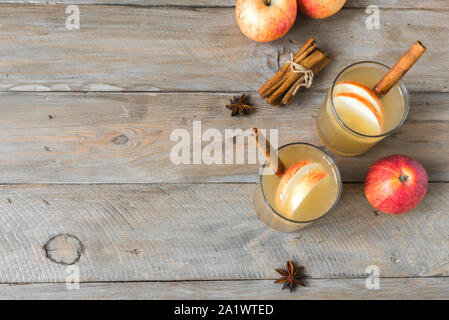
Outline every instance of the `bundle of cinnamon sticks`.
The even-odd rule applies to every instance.
[[[264,100],[266,98],[269,104],[278,106],[291,104],[293,98],[304,84],[305,82],[305,74],[302,72],[297,72],[292,64],[293,63],[287,63],[266,83],[257,91]],[[297,53],[293,55],[293,61],[297,64],[301,65],[306,70],[311,70],[314,76],[324,68],[332,59],[318,48],[317,44],[313,38],[310,38]]]

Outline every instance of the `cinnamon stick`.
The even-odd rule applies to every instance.
[[[296,70],[295,65],[300,69],[299,65],[316,73],[322,70],[330,61],[323,52],[319,50],[317,43],[311,37],[293,57],[292,61],[287,62],[277,73],[258,90],[261,97],[266,100],[272,105],[290,104],[293,96],[294,97],[305,81],[305,74]]]
[[[278,89],[291,75],[293,73],[290,64],[286,64],[287,68],[287,70],[278,82],[274,84],[271,88],[269,88],[262,93],[261,96],[264,100],[266,98]],[[295,62],[302,65],[303,60],[314,50],[316,49],[317,45],[315,42],[314,44],[302,53],[295,58],[294,59]]]
[[[301,83],[302,85],[304,78],[304,74],[301,78],[296,81],[293,85],[287,92],[282,100],[282,103],[285,104],[290,105],[292,101],[293,98],[301,87]],[[314,65],[311,69],[315,77],[322,69],[323,69],[329,64],[332,59],[330,57],[326,56],[324,60],[320,63]]]
[[[259,94],[264,98],[270,94],[266,94],[266,92],[278,83],[289,69],[289,65],[287,64],[286,64],[268,81],[258,90]],[[311,47],[315,48],[317,44],[313,38],[310,38],[301,48],[295,55],[294,58],[295,62],[299,63],[299,62],[305,58],[304,53],[308,52],[306,55],[311,52],[310,49]]]
[[[290,75],[282,84],[272,95],[268,97],[267,102],[273,105],[278,105],[282,99],[284,95],[291,87],[303,74],[292,72]],[[308,69],[312,68],[316,64],[321,62],[327,57],[318,49],[315,51],[301,62],[301,65]]]
[[[282,175],[285,171],[285,166],[279,157],[277,152],[263,134],[257,128],[253,128],[253,137],[259,149],[264,155],[273,171],[278,175]]]
[[[393,67],[376,85],[373,91],[376,95],[380,96],[385,94],[400,81],[400,80],[424,53],[426,49],[419,40],[410,49]]]
[[[272,87],[266,89],[266,91],[260,94],[261,98],[264,99],[268,97],[282,85],[288,77],[288,72],[285,74],[284,74],[278,82],[272,85]]]

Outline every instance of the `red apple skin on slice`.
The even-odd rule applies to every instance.
[[[372,206],[379,211],[385,213],[395,215],[404,213],[413,209],[421,202],[425,195],[428,187],[428,176],[426,171],[420,163],[411,157],[400,155],[394,155],[376,161],[368,170],[365,180],[365,195]]]
[[[382,118],[381,114],[377,111],[377,108],[366,99],[356,94],[352,93],[343,92],[338,94],[337,94],[335,98],[336,101],[341,100],[342,100],[342,103],[348,105],[350,100],[355,100],[351,103],[363,106],[372,113],[376,119],[378,125],[380,130],[382,127]]]
[[[283,199],[287,189],[288,183],[293,176],[303,167],[312,163],[311,161],[301,161],[297,162],[288,169],[282,176],[281,180],[277,189],[278,191],[279,196],[281,200]]]
[[[283,176],[277,190],[277,205],[288,218],[294,213],[301,203],[307,196],[327,175],[326,171],[322,165],[318,163],[310,161],[301,161],[292,166]]]
[[[323,170],[316,171],[311,171],[303,177],[298,185],[293,192],[290,200],[289,207],[287,211],[292,214],[296,211],[302,202],[312,190],[314,188],[327,177],[327,173]]]
[[[343,92],[356,94],[369,101],[374,105],[383,119],[383,110],[382,103],[375,93],[368,87],[361,83],[354,81],[342,81],[337,84],[334,90],[334,94],[338,94]]]

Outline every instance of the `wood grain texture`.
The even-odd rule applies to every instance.
[[[197,93],[164,94],[148,93],[88,93],[1,93],[0,124],[1,169],[0,183],[143,183],[166,182],[257,182],[259,164],[233,165],[174,165],[170,159],[170,151],[178,143],[169,141],[171,132],[176,129],[184,129],[193,135],[193,121],[201,120],[202,131],[215,127],[224,135],[226,129],[247,129],[255,126],[271,129],[279,128],[279,144],[301,141],[313,143],[322,146],[315,129],[315,117],[323,101],[325,93],[303,92],[291,107],[280,109],[269,106],[256,95],[251,95],[250,99],[257,111],[246,117],[231,117],[229,110],[224,107],[233,94]],[[343,180],[349,182],[363,182],[367,168],[376,160],[383,156],[400,153],[414,157],[424,164],[432,181],[449,181],[449,104],[448,94],[436,93],[416,93],[411,96],[412,105],[408,120],[398,132],[376,146],[364,156],[353,158],[335,156],[336,160],[342,172]],[[247,144],[238,146],[236,152],[248,150]],[[231,139],[223,139],[223,144],[232,143]],[[203,148],[210,142],[202,142]]]
[[[366,8],[367,6],[374,5],[378,6],[380,8],[404,8],[427,9],[449,9],[449,3],[444,0],[427,0],[423,1],[407,0],[378,0],[374,2],[370,0],[347,0],[345,7],[358,8]]]
[[[341,201],[333,213],[297,233],[283,234],[268,229],[257,219],[250,202],[253,184],[204,184],[184,185],[162,184],[140,185],[40,185],[1,186],[0,191],[0,283],[66,282],[66,266],[52,262],[46,256],[42,247],[51,237],[63,233],[75,235],[83,244],[84,250],[79,263],[81,282],[110,281],[128,281],[272,279],[276,278],[275,268],[284,266],[286,260],[290,259],[305,266],[305,274],[313,279],[366,277],[365,270],[370,265],[378,265],[381,277],[424,277],[449,275],[449,241],[447,208],[449,204],[449,183],[430,184],[428,195],[416,211],[400,216],[376,215],[364,198],[361,184],[345,185]]]
[[[449,90],[448,68],[441,68],[441,63],[449,54],[449,46],[440,45],[449,41],[449,27],[446,22],[448,10],[387,9],[381,12],[381,30],[366,30],[365,25],[366,14],[364,9],[347,9],[326,20],[299,19],[293,28],[283,39],[273,43],[256,43],[244,37],[236,26],[233,8],[142,7],[126,6],[81,6],[81,29],[74,31],[65,30],[66,13],[64,5],[4,5],[0,13],[2,32],[0,39],[0,90],[31,91],[255,91],[288,59],[290,52],[295,51],[309,37],[314,36],[322,47],[334,57],[334,61],[313,84],[313,90],[327,90],[331,81],[342,68],[356,61],[365,60],[379,61],[391,66],[417,39],[422,40],[429,51],[405,78],[411,90],[445,92]]]
[[[156,6],[175,6],[198,7],[233,7],[237,1],[233,0],[0,0],[0,4],[55,4],[65,4],[69,5],[76,4],[104,4],[127,5]],[[412,0],[375,0],[375,5],[381,8],[412,8],[416,9],[420,8],[425,9],[449,9],[449,3],[445,0],[427,0],[419,2]],[[365,8],[370,5],[373,5],[373,1],[369,0],[350,0],[345,4],[345,8]]]
[[[15,285],[0,285],[0,299],[33,299],[37,300],[58,299],[134,299],[138,300],[149,299],[190,299],[194,300],[201,299],[218,299],[273,300],[280,299],[284,300],[351,299],[449,299],[449,278],[437,277],[439,278],[418,278],[380,279],[380,290],[368,290],[365,286],[366,279],[314,279],[308,280],[308,287],[297,290],[292,294],[288,292],[280,292],[279,285],[274,285],[272,280],[220,281],[166,282],[101,283],[91,283],[81,284],[80,290],[67,290],[65,284],[37,284]]]

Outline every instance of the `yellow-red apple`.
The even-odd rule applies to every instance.
[[[237,0],[236,5],[236,20],[241,31],[250,39],[260,42],[267,42],[277,40],[286,34],[290,29],[294,23],[297,13],[297,5],[296,0]]]
[[[347,0],[297,0],[298,4],[298,10],[303,14],[311,18],[318,19],[323,19],[331,16],[337,13],[343,7]]]
[[[428,176],[423,166],[416,160],[410,157],[402,155],[394,155],[376,161],[368,170],[365,181],[365,195],[372,206],[379,211],[388,214],[401,214],[409,211],[415,208],[422,200],[426,193],[428,185]]]

